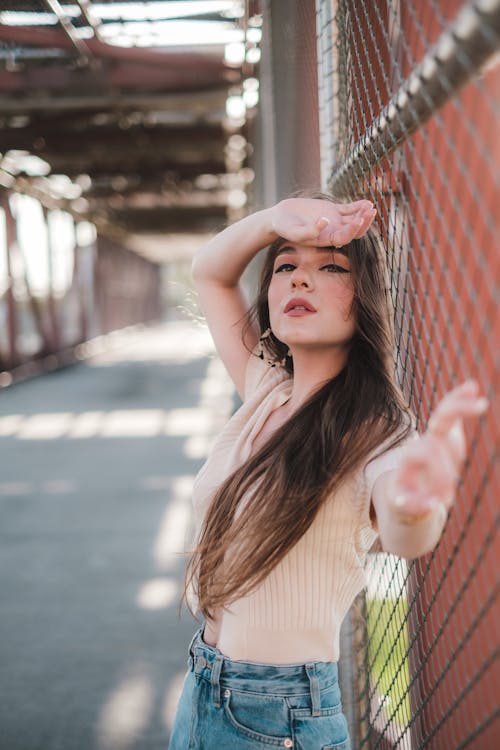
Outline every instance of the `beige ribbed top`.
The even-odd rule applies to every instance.
[[[309,661],[337,661],[339,657],[339,632],[342,621],[356,595],[367,583],[364,568],[365,557],[379,535],[370,522],[369,513],[371,490],[377,477],[383,472],[396,467],[402,444],[380,456],[345,482],[328,502],[324,504],[310,527],[299,541],[256,590],[232,604],[229,610],[220,613],[212,630],[216,633],[218,648],[231,659],[264,663],[303,663]],[[213,493],[226,477],[251,456],[253,441],[271,412],[286,401],[291,395],[292,379],[282,368],[270,366],[252,354],[247,368],[244,403],[228,422],[195,480],[193,499],[197,535]]]

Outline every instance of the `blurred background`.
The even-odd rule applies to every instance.
[[[492,404],[487,415],[466,430],[471,450],[442,540],[432,553],[410,562],[373,550],[366,565],[368,588],[357,598],[343,626],[340,669],[343,699],[355,750],[369,748],[496,750],[499,745],[499,487],[500,255],[498,244],[500,0],[418,0],[185,0],[0,0],[0,747],[4,750],[153,750],[166,747],[186,664],[186,649],[196,625],[189,615],[177,616],[186,547],[191,535],[190,495],[192,483],[216,435],[239,403],[214,351],[189,278],[194,251],[222,227],[301,188],[321,187],[343,200],[369,196],[379,208],[377,226],[387,249],[396,327],[395,367],[401,387],[423,430],[436,401],[453,385],[475,376]],[[258,261],[244,275],[249,299],[254,289]]]

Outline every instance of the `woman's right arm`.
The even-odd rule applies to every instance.
[[[239,393],[243,397],[246,368],[251,351],[257,344],[259,333],[256,329],[247,329],[244,340],[242,334],[249,307],[239,283],[243,271],[257,253],[280,236],[290,241],[307,245],[327,246],[333,244],[342,245],[363,234],[372,223],[375,213],[371,202],[363,200],[348,204],[339,204],[323,199],[294,198],[281,201],[274,206],[253,213],[226,228],[199,249],[193,260],[192,273],[201,308],[205,316],[217,350]]]
[[[242,273],[256,254],[278,237],[273,228],[271,209],[265,209],[254,213],[229,226],[200,248],[193,259],[192,270],[193,279],[198,292],[200,305],[205,316],[217,350],[239,393],[243,397],[245,374],[250,352],[257,344],[259,332],[255,329],[248,329],[243,340],[244,319],[249,307],[239,283]]]

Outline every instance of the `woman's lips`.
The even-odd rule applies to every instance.
[[[293,298],[289,300],[284,309],[284,313],[296,317],[301,316],[307,314],[316,313],[316,310],[312,304],[307,299],[301,298]]]
[[[288,316],[293,317],[300,317],[308,315],[315,314],[315,311],[310,310],[302,307],[295,307],[286,312],[287,317]]]

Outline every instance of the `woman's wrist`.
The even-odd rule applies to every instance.
[[[225,286],[233,286],[237,285],[242,273],[255,255],[270,244],[278,237],[273,227],[272,208],[266,208],[250,214],[227,227],[216,235],[198,250],[193,259],[192,274],[195,281],[216,283]]]
[[[262,209],[249,215],[250,216],[258,217],[261,223],[261,227],[263,234],[264,243],[261,248],[263,248],[267,246],[279,237],[274,227],[274,213],[275,205]]]
[[[441,501],[437,501],[427,512],[418,515],[414,514],[406,514],[398,508],[397,503],[391,503],[384,526],[380,531],[380,536],[383,547],[386,551],[407,559],[414,559],[434,549],[440,539],[448,514],[446,506]]]
[[[407,502],[405,494],[397,494],[394,498],[391,504],[391,515],[395,521],[404,525],[414,525],[426,520],[433,515],[437,507],[438,501],[434,499],[430,499],[425,510],[423,510],[419,513],[411,513],[405,512],[405,507]]]

